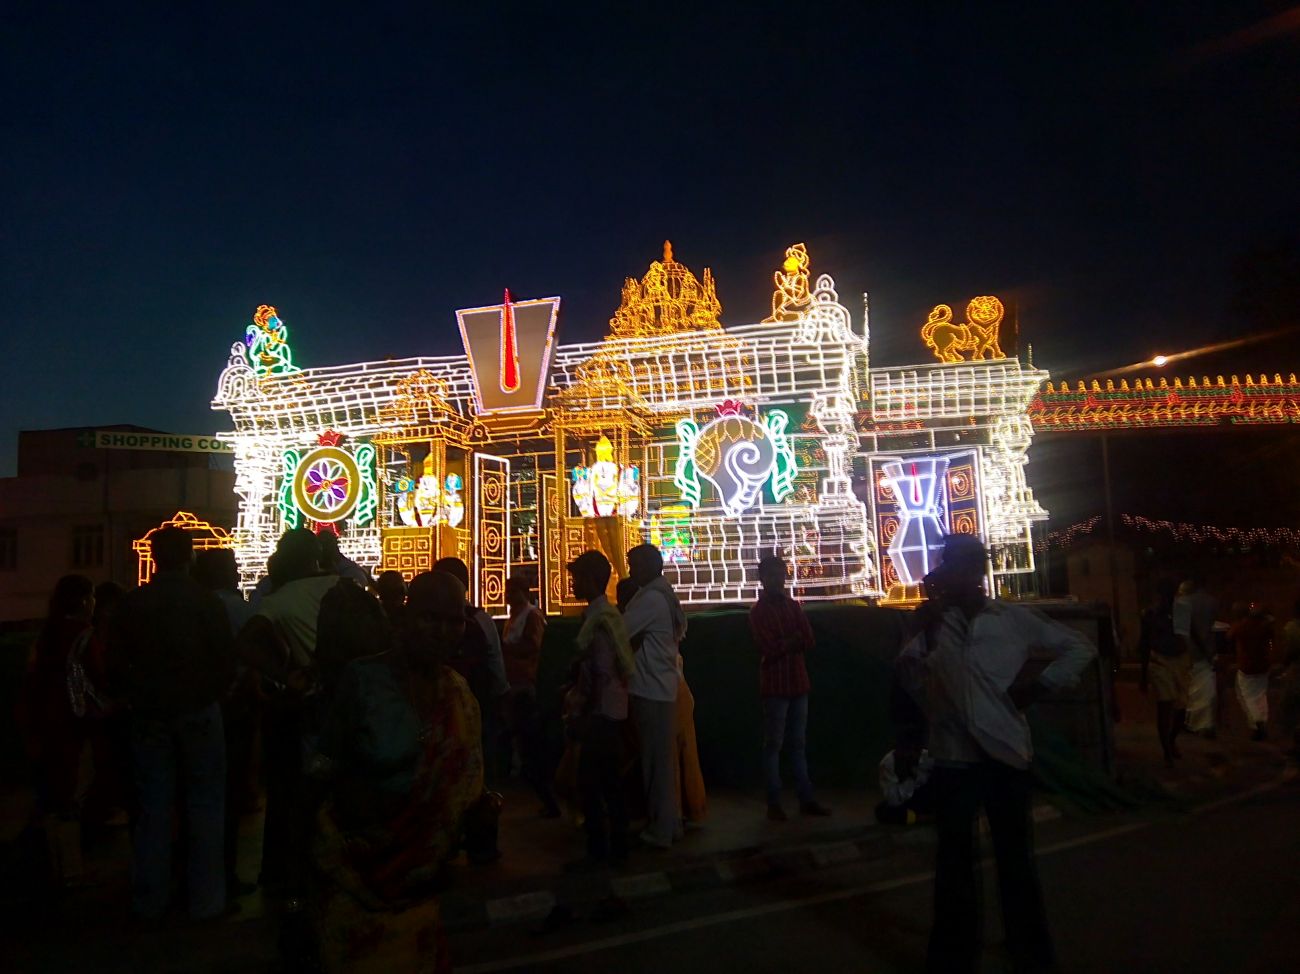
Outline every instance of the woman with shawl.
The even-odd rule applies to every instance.
[[[459,644],[465,624],[463,585],[447,573],[424,573],[413,580],[402,628],[393,651],[347,663],[342,672],[322,733],[318,771],[331,781],[330,798],[319,814],[315,853],[318,883],[317,922],[322,965],[326,971],[449,971],[451,967],[442,931],[436,889],[440,869],[457,849],[466,810],[484,793],[479,709],[465,681],[442,663],[446,653]]]

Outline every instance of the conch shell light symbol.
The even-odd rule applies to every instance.
[[[736,516],[753,505],[776,460],[776,450],[765,429],[747,417],[736,415],[722,416],[702,430],[695,446],[695,457],[698,473],[715,487],[725,513],[731,516]]]

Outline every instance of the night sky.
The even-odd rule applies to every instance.
[[[1248,254],[1287,248],[1300,223],[1300,13],[1283,4],[898,4],[879,12],[872,4],[600,5],[426,5],[419,15],[370,3],[238,14],[233,5],[149,4],[147,11],[49,2],[7,7],[0,31],[3,149],[0,155],[0,313],[4,313],[0,474],[14,472],[17,429],[128,422],[190,434],[229,427],[208,405],[220,370],[259,302],[278,306],[300,366],[461,351],[453,310],[515,296],[562,295],[561,342],[601,338],[626,275],[640,276],[668,237],[691,269],[713,268],[727,324],[751,323],[767,313],[773,272],[790,242],[807,241],[815,273],[830,272],[857,320],[863,290],[871,291],[873,362],[925,361],[917,330],[930,306],[994,292],[1015,308],[1037,365],[1077,375],[1248,332],[1260,324],[1234,298]],[[1254,371],[1300,371],[1300,354],[1283,363],[1274,353]]]

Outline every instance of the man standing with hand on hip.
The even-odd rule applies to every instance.
[[[672,588],[662,576],[663,558],[656,546],[644,544],[627,551],[631,579],[640,587],[627,606],[623,622],[635,651],[636,667],[628,688],[638,735],[648,822],[640,837],[644,845],[666,850],[682,833],[676,801],[676,701],[679,678],[677,666],[678,646],[686,631],[686,617]]]
[[[900,778],[911,774],[928,726],[928,748],[935,765],[933,779],[938,838],[933,923],[926,970],[953,974],[979,970],[981,918],[977,826],[980,808],[985,810],[994,849],[1006,941],[1014,971],[1051,971],[1055,960],[1034,858],[1031,811],[1031,737],[1023,710],[1043,695],[1075,683],[1097,652],[1077,631],[1051,621],[1026,608],[988,598],[985,593],[988,555],[978,537],[954,534],[945,539],[941,564],[924,579],[929,599],[917,612],[921,629],[900,654],[895,667],[900,693],[894,695],[898,740],[895,758]],[[1057,656],[1031,684],[1021,677],[1032,647]]]

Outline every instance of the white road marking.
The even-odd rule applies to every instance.
[[[932,881],[933,870],[845,889],[719,913],[542,952],[502,960],[455,967],[456,974],[485,974],[547,963],[738,921],[851,899]],[[1043,856],[1099,842],[1149,827],[1152,823],[1143,821],[1130,823],[1037,848],[1037,856]],[[1190,811],[1197,813],[1245,800],[1278,787],[1290,777],[1285,772],[1275,780],[1244,792],[1198,806]],[[983,860],[982,865],[989,866],[993,861],[991,857]]]

